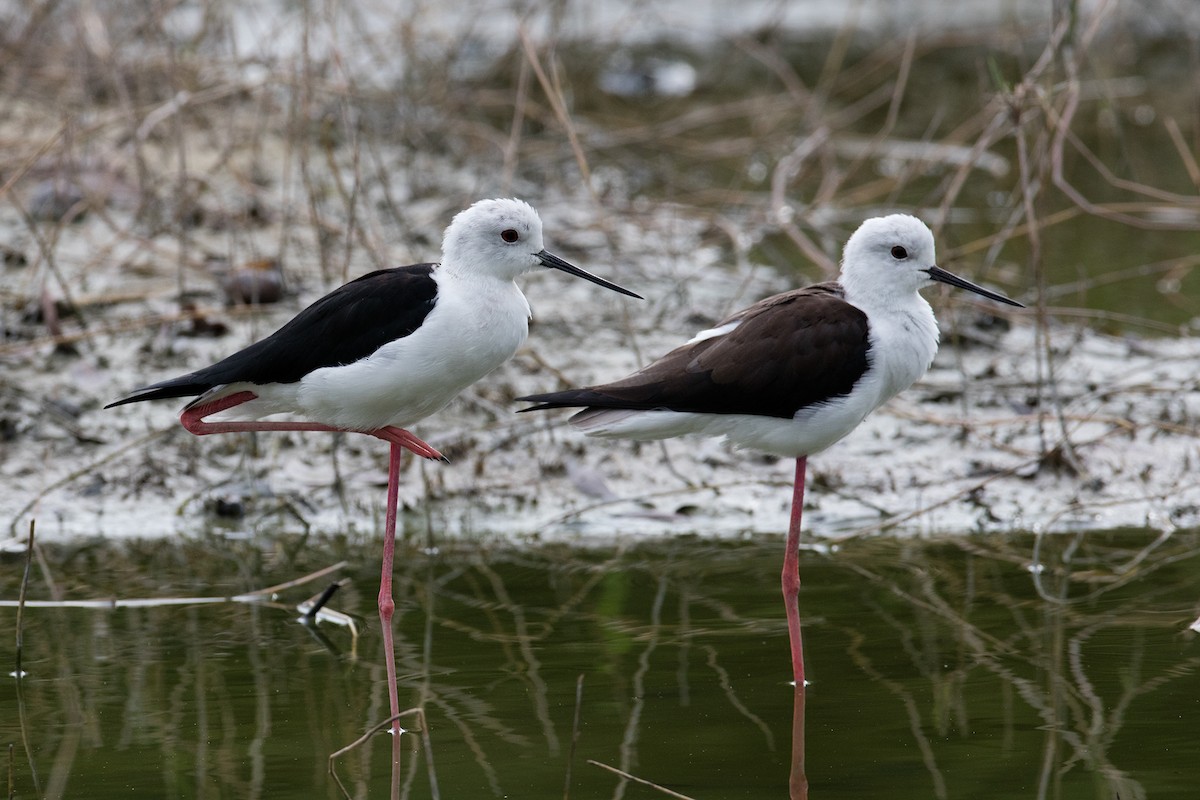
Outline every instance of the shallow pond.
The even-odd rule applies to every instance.
[[[802,608],[809,675],[804,747],[811,798],[1193,798],[1200,775],[1194,740],[1200,715],[1200,647],[1189,627],[1199,614],[1200,534],[1130,532],[1029,537],[854,541],[802,553]],[[404,735],[399,768],[391,773],[391,736],[379,733],[333,761],[340,780],[354,797],[415,797],[612,797],[775,798],[787,796],[794,732],[786,629],[778,589],[781,537],[723,543],[681,538],[581,548],[549,544],[523,549],[464,544],[407,551],[398,559],[396,632],[402,707],[424,707],[428,736]],[[329,769],[330,756],[386,717],[387,700],[375,605],[376,551],[374,543],[275,541],[265,545],[216,538],[49,547],[32,568],[29,599],[50,599],[49,575],[63,601],[151,598],[149,606],[112,608],[26,607],[22,681],[7,678],[0,693],[0,740],[8,747],[14,797],[341,797]],[[170,605],[169,598],[253,591],[343,560],[347,565],[325,577],[254,602]],[[294,606],[336,578],[350,578],[328,607],[356,616],[356,627],[301,624]],[[0,576],[0,597],[18,596],[22,558],[11,554]],[[0,644],[5,674],[16,664],[13,637]],[[0,607],[0,630],[15,631],[16,608]],[[662,787],[633,782],[600,764]]]

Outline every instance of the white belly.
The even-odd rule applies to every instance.
[[[438,411],[459,393],[510,358],[527,338],[529,309],[524,297],[511,281],[494,281],[483,292],[478,285],[463,293],[459,284],[440,285],[437,305],[413,334],[382,346],[369,357],[351,365],[325,368],[313,372],[301,380],[295,397],[299,413],[308,419],[341,428],[368,430],[390,425],[406,427]]]
[[[802,410],[794,419],[751,415],[694,413],[663,410],[639,411],[598,409],[582,412],[571,419],[572,424],[590,436],[647,440],[671,438],[684,435],[723,436],[734,446],[790,457],[815,454],[827,448],[853,430],[877,404],[873,398],[858,394]]]

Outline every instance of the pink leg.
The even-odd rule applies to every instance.
[[[208,403],[186,407],[181,416],[182,426],[194,435],[252,431],[300,431],[359,432],[390,442],[389,474],[384,546],[378,604],[384,643],[391,715],[395,717],[399,712],[398,694],[392,623],[395,606],[392,594],[392,580],[395,532],[398,508],[398,491],[402,453],[405,448],[424,458],[448,461],[443,455],[408,431],[392,426],[362,431],[348,431],[318,423],[300,422],[238,421],[206,422],[204,418],[257,398],[253,392],[245,391],[232,394]],[[394,735],[393,758],[398,761],[400,724],[398,720],[393,727]]]
[[[355,432],[370,435],[409,450],[423,458],[449,461],[441,453],[408,431],[392,426],[386,426],[378,429],[357,431],[328,426],[320,423],[304,422],[238,421],[206,422],[204,418],[257,398],[253,392],[243,391],[223,397],[208,403],[186,407],[181,415],[181,422],[184,428],[196,436],[221,433],[255,431],[305,431],[328,432]]]
[[[394,718],[399,712],[399,706],[392,622],[395,607],[392,591],[395,530],[397,518],[398,488],[403,445],[394,442],[390,448],[389,471],[385,533],[378,604],[385,651],[385,659],[389,690],[390,712]],[[401,724],[397,721],[392,728],[398,745]],[[393,753],[398,754],[398,747],[393,747]]]
[[[794,689],[792,759],[789,780],[789,800],[808,800],[808,783],[806,774],[805,745],[805,710],[806,692],[802,685],[798,684]]]
[[[805,487],[806,457],[801,457],[796,460],[795,480],[788,536],[781,580],[788,625],[794,679],[798,691],[802,691],[805,685],[800,618],[798,604],[798,596],[800,583],[798,554],[802,512]]]

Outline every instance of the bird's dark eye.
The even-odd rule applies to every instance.
[[[893,257],[899,260],[905,259],[909,256],[907,250],[902,246],[893,246],[890,252]]]
[[[508,243],[513,243],[519,240],[519,233],[514,229],[504,229],[500,235],[503,240]]]

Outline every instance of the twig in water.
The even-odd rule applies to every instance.
[[[16,680],[16,691],[22,744],[28,761],[33,784],[35,797],[42,797],[42,790],[29,740],[23,696],[23,683],[22,678],[24,674],[21,663],[23,643],[23,613],[29,576],[35,550],[35,520],[31,520],[24,570],[19,593],[16,626],[16,667],[13,674]],[[9,776],[9,799],[16,797],[15,793],[12,757],[12,745],[10,745]]]
[[[360,746],[376,734],[391,727],[394,722],[410,715],[415,716],[419,727],[411,732],[401,728],[400,733],[420,733],[425,747],[430,783],[430,797],[434,800],[440,800],[440,794],[433,766],[431,744],[423,708],[414,707],[389,717],[370,728],[356,740],[331,754],[328,759],[328,770],[344,797],[351,800],[352,796],[348,791],[336,773],[335,760]]]
[[[341,561],[304,576],[282,583],[240,595],[239,598],[245,598],[254,595],[274,595],[284,590],[316,580],[330,573],[344,568],[349,562]]]
[[[678,793],[647,780],[635,776],[620,769],[588,758],[588,763],[617,774],[623,778],[651,787],[671,797],[680,798],[683,800],[694,800],[694,798]]]
[[[14,675],[19,681],[24,673],[22,667],[23,637],[23,615],[29,578],[33,559],[35,540],[35,531],[36,521],[31,519],[24,567],[19,592],[16,619],[15,664]]]
[[[569,800],[571,781],[575,755],[580,732],[584,675],[582,672],[577,679],[574,717],[564,784],[564,800]]]
[[[0,600],[0,607],[26,606],[41,608],[81,608],[108,609],[138,607],[159,607],[185,605],[236,603],[256,604],[265,603],[277,592],[314,580],[345,566],[347,562],[340,562],[310,574],[281,584],[233,596],[207,596],[143,598],[109,598],[78,600],[68,600],[63,598],[57,588],[52,585],[53,600],[25,601],[23,592],[18,601]],[[326,610],[321,616],[331,618],[345,616]],[[52,580],[47,567],[43,562],[43,568],[48,584]],[[20,628],[20,617],[18,617],[18,631]],[[41,557],[40,549],[36,554]],[[341,624],[346,623],[333,619]]]

